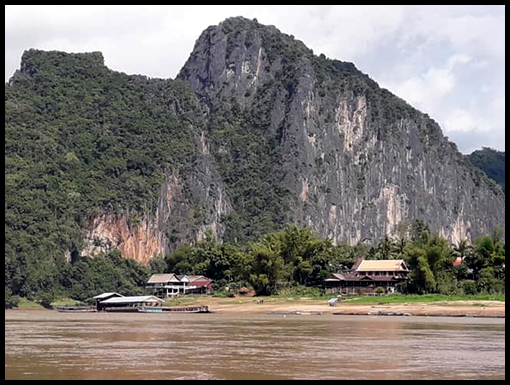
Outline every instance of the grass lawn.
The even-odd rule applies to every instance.
[[[435,302],[458,301],[505,301],[505,295],[475,295],[471,296],[463,295],[456,295],[450,296],[437,294],[419,295],[404,295],[397,294],[384,297],[365,297],[345,298],[345,302],[360,304],[388,304],[411,303],[430,303]]]
[[[43,310],[44,308],[43,306],[38,303],[29,300],[25,298],[20,298],[20,300],[18,306],[14,309],[27,310]]]
[[[64,298],[56,300],[50,304],[54,308],[61,306],[66,307],[85,306],[87,305],[83,303],[83,302],[69,298]]]

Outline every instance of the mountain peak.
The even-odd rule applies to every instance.
[[[253,27],[259,27],[263,25],[259,23],[257,19],[250,19],[242,16],[238,16],[236,17],[231,17],[226,19],[219,24],[220,27],[230,27],[234,26]]]
[[[29,49],[24,52],[21,59],[20,73],[32,76],[38,72],[41,68],[60,67],[64,65],[64,63],[79,68],[96,68],[105,66],[104,58],[102,52],[78,53],[68,53],[60,51],[47,51],[36,49]]]
[[[259,146],[258,152],[267,157],[246,174],[250,177],[236,185],[233,202],[243,202],[238,215],[250,210],[245,196],[265,195],[266,189],[253,194],[253,186],[264,186],[269,176],[273,177],[273,185],[289,193],[289,207],[293,207],[292,220],[313,226],[316,231],[339,242],[346,241],[355,243],[363,239],[377,239],[385,235],[396,236],[399,224],[425,217],[434,231],[444,234],[452,241],[475,237],[503,220],[499,212],[504,212],[504,197],[469,167],[455,145],[447,140],[436,122],[387,90],[383,89],[367,75],[358,70],[354,64],[315,55],[304,43],[272,27],[241,17],[235,17],[209,28],[199,38],[191,55],[179,76],[198,96],[209,111],[211,149],[216,145],[222,152],[220,169],[229,170],[230,164],[250,163],[239,156],[238,149],[248,143]],[[235,123],[236,136],[229,137],[229,145],[221,135],[225,132],[226,116]],[[282,193],[277,205],[265,205],[266,215],[274,215],[287,197]],[[226,180],[232,180],[239,176],[226,173]],[[251,212],[261,212],[255,201]],[[486,213],[484,220],[479,217],[480,212]],[[338,224],[355,223],[352,227]],[[244,137],[245,142],[234,143]]]

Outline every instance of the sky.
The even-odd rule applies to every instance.
[[[442,125],[444,133],[465,153],[484,147],[505,150],[505,5],[5,5],[5,81],[9,79],[18,67],[23,51],[32,48],[73,52],[102,51],[108,68],[130,74],[142,74],[151,77],[174,78],[189,56],[196,40],[204,29],[234,15],[257,19],[260,23],[278,26],[280,30],[301,40],[317,54],[323,53],[331,58],[352,62],[380,84],[429,115]]]

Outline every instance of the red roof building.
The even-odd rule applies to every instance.
[[[463,264],[464,262],[464,258],[459,256],[460,257],[457,257],[453,264],[453,266],[459,266]]]

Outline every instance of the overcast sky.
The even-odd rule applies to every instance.
[[[505,7],[501,5],[123,5],[5,5],[5,79],[10,78],[19,64],[22,51],[31,48],[77,52],[102,51],[109,68],[131,74],[143,74],[151,77],[174,78],[192,50],[195,41],[204,29],[232,16],[256,17],[261,23],[275,25],[283,32],[294,35],[304,42],[318,54],[323,53],[332,58],[353,62],[382,86],[389,89],[421,110],[428,113],[441,124],[445,133],[465,153],[485,146],[505,150]]]

